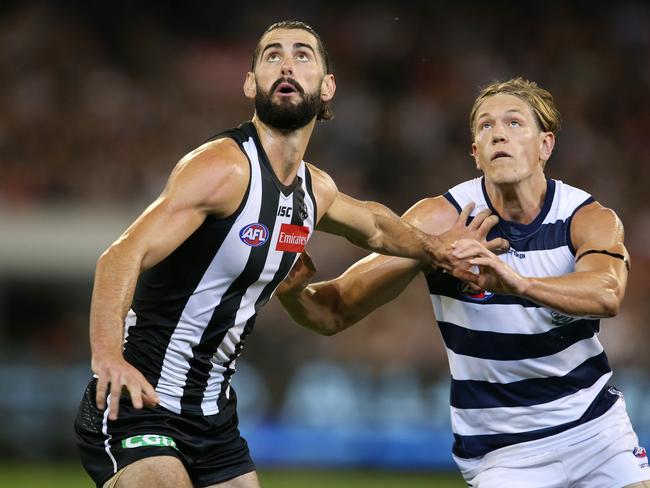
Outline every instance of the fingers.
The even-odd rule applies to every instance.
[[[128,391],[133,407],[140,410],[143,406],[143,399],[142,388],[138,382],[131,381],[129,385],[125,386]]]
[[[153,397],[143,392],[143,397],[142,397],[144,405],[145,406],[151,408],[156,407],[159,403],[159,398],[155,393]]]
[[[502,238],[496,238],[489,241],[485,242],[485,247],[492,252],[496,254],[502,254],[508,251],[510,247],[509,242]]]
[[[478,227],[477,234],[478,234],[477,238],[481,240],[485,239],[489,231],[497,224],[499,220],[496,215],[490,215],[485,217]]]
[[[143,377],[142,389],[142,393],[143,397],[142,398],[145,406],[150,407],[154,407],[158,405],[160,400],[152,385],[147,381]]]
[[[465,206],[462,210],[457,221],[460,225],[465,226],[468,219],[471,213],[475,206],[475,202],[471,202],[466,205]]]
[[[479,281],[480,277],[479,274],[475,273],[468,269],[464,268],[454,268],[452,271],[452,275],[457,278],[463,281],[467,282],[480,288],[479,285]]]
[[[494,262],[491,258],[485,257],[476,257],[468,260],[468,261],[471,265],[486,268],[494,268],[495,263]]]
[[[478,256],[490,256],[491,253],[477,241],[473,239],[461,239],[452,245],[453,249],[454,249],[452,253],[455,258],[460,259],[465,259]]]
[[[111,398],[108,402],[108,406],[109,412],[108,418],[111,420],[116,420],[118,416],[122,384],[121,377],[121,373],[117,372],[112,375],[110,390],[110,394]]]
[[[106,406],[105,401],[107,394],[108,383],[108,379],[105,374],[99,374],[97,379],[96,390],[96,404],[99,410],[104,410]]]
[[[309,271],[311,275],[315,274],[316,270],[316,267],[310,255],[305,251],[300,255],[300,260],[305,266]]]
[[[482,224],[488,219],[495,219],[494,222],[488,229],[492,227],[498,220],[498,216],[492,215],[490,209],[484,209],[476,215],[468,227],[469,230],[474,231],[481,228]]]

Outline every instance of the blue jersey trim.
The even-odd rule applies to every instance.
[[[580,319],[563,326],[559,326],[544,333],[530,334],[504,333],[474,330],[443,321],[437,321],[446,346],[456,354],[491,360],[517,360],[537,358],[552,355],[560,352],[579,341],[593,337],[598,326],[598,320]],[[512,330],[517,330],[517,324],[512,324]]]
[[[557,221],[540,225],[539,227],[528,235],[522,236],[515,240],[498,225],[491,229],[486,239],[489,240],[499,237],[505,238],[510,244],[510,248],[518,252],[537,251],[548,251],[565,246],[569,246],[567,239],[569,224],[569,220],[557,220]]]
[[[503,233],[505,238],[510,242],[511,246],[518,240],[529,237],[535,231],[539,228],[551,209],[552,204],[555,192],[556,184],[555,180],[546,177],[547,186],[543,204],[540,212],[534,220],[528,224],[524,224],[504,219],[496,210],[490,200],[485,184],[484,176],[481,180],[481,186],[486,203],[493,213],[499,217],[499,223],[492,229],[499,228]]]
[[[576,250],[573,245],[571,238],[570,229],[571,223],[575,214],[576,214],[578,210],[587,205],[596,201],[591,195],[587,199],[574,209],[574,210],[567,220],[566,233],[566,241],[572,254],[574,255],[576,254]]]
[[[447,273],[440,270],[434,270],[425,276],[430,294],[443,296],[469,303],[475,303],[478,301],[471,298],[461,292],[462,285],[461,281]],[[541,305],[535,303],[529,300],[509,295],[500,295],[494,294],[482,303],[489,304],[514,304],[526,307],[541,308]]]
[[[485,381],[465,380],[452,380],[451,387],[451,406],[461,409],[512,407],[529,406],[546,403],[571,395],[582,389],[590,387],[605,374],[611,372],[605,352],[590,358],[564,376],[527,379],[505,384],[493,383]]]
[[[455,207],[459,214],[461,213],[462,209],[461,207],[455,199],[451,194],[450,191],[448,191],[442,195],[451,204]]]
[[[483,456],[489,452],[502,447],[543,438],[555,435],[599,417],[609,410],[620,397],[616,394],[609,391],[609,387],[605,386],[597,396],[582,416],[577,420],[556,426],[532,431],[510,434],[501,434],[466,436],[454,434],[455,440],[452,453],[461,458],[474,458]]]

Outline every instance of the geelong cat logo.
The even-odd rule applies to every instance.
[[[266,226],[260,223],[251,223],[240,230],[239,236],[242,242],[249,246],[254,247],[258,247],[264,245],[267,241],[269,237],[269,232]]]
[[[471,300],[476,301],[485,301],[491,298],[495,294],[491,292],[486,290],[473,291],[471,286],[469,284],[461,282],[458,286],[460,293],[465,297]]]

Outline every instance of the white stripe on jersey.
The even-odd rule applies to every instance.
[[[458,437],[455,447],[471,457],[489,452],[493,446],[519,442],[516,434],[522,434],[522,440],[537,429],[560,426],[581,418],[611,376],[611,372],[602,372],[602,366],[585,362],[603,352],[602,346],[595,335],[578,341],[551,355],[510,360],[485,359],[456,353],[446,348],[452,377],[456,382],[471,381],[488,382],[496,385],[467,385],[456,383],[455,394],[465,396],[456,400],[459,404],[474,405],[478,408],[451,408],[452,425]],[[591,197],[585,192],[558,181],[549,180],[548,192],[543,203],[544,216],[537,219],[527,227],[502,221],[495,229],[499,236],[514,240],[516,252],[499,255],[500,259],[524,276],[547,277],[562,275],[574,271],[575,265],[567,224],[576,209]],[[543,307],[525,307],[523,303],[498,304],[488,298],[481,302],[468,302],[445,281],[432,276],[428,281],[436,319],[452,325],[448,329],[461,338],[464,332],[454,327],[461,327],[472,331],[502,334],[542,334],[557,328],[552,311]],[[559,386],[555,398],[544,397],[544,403],[528,406],[512,406],[505,400],[501,406],[494,406],[495,397],[490,398],[489,388],[530,379],[543,380],[547,378]],[[482,185],[482,178],[477,178],[453,187],[448,194],[460,209],[470,202],[476,203],[472,216],[489,207]],[[564,384],[561,378],[584,364],[589,374],[598,379],[590,386],[574,391],[570,383]],[[491,348],[497,347],[505,337],[494,336]],[[471,437],[496,435],[492,439]],[[512,335],[504,344],[517,339]],[[509,439],[498,437],[510,433]],[[467,396],[472,391],[476,392],[474,397]],[[490,341],[492,336],[486,335],[484,339]],[[503,357],[508,357],[506,350]]]
[[[228,362],[235,353],[235,349],[241,341],[241,337],[248,319],[255,313],[255,304],[266,286],[273,278],[280,266],[283,254],[272,249],[269,253],[262,273],[258,281],[252,284],[246,291],[236,315],[235,324],[239,324],[230,328],[211,360],[213,364],[207,386],[201,406],[204,415],[210,415],[218,412],[217,401],[221,391],[226,369],[223,364]],[[296,175],[301,178],[305,201],[310,216],[314,215],[314,204],[307,189],[306,178],[306,167],[303,161]],[[276,243],[283,223],[290,224],[292,219],[290,215],[282,217],[277,216],[273,232],[269,242]],[[293,207],[293,193],[288,196],[281,193],[277,206],[291,207],[292,213],[302,211]],[[314,228],[313,219],[308,219],[302,224]],[[258,155],[253,143],[248,149],[252,154]],[[229,367],[235,369],[235,360]],[[294,263],[298,258],[300,254],[295,254]]]
[[[471,330],[506,333],[539,334],[557,328],[549,319],[551,312],[547,309],[540,307],[526,307],[516,304],[487,304],[464,302],[448,297],[441,296],[439,301],[433,302],[435,317],[445,317],[445,321]],[[507,321],[502,317],[508,317]]]
[[[240,306],[236,313],[235,324],[228,331],[211,360],[213,364],[207,386],[201,406],[204,415],[210,415],[218,412],[217,400],[221,391],[224,378],[223,374],[226,368],[222,364],[229,362],[231,357],[235,352],[235,348],[239,343],[248,319],[254,315],[256,302],[265,287],[273,278],[280,266],[283,253],[270,249],[262,273],[257,281],[250,286],[243,295]],[[276,223],[269,244],[277,242],[282,223],[291,223],[291,216],[276,217]],[[278,203],[278,210],[280,206],[291,207],[293,212],[293,193],[288,196],[281,194]],[[250,150],[255,151],[254,144]]]
[[[586,408],[605,385],[611,376],[610,372],[600,378],[590,387],[579,391],[573,394],[548,403],[522,407],[507,407],[476,409],[459,409],[452,407],[452,429],[454,433],[461,433],[466,436],[471,435],[507,434],[542,429],[552,426],[561,425],[575,420],[582,416]],[[476,422],[477,417],[481,419],[480,423]]]
[[[188,300],[166,350],[159,382],[156,388],[162,406],[176,413],[181,413],[181,401],[194,348],[199,342],[215,310],[231,283],[227,276],[238,275],[244,268],[248,260],[251,248],[247,247],[240,252],[234,253],[217,253],[208,267],[195,291]],[[248,223],[257,222],[260,214],[262,195],[260,165],[252,137],[243,145],[251,161],[250,189],[247,202],[237,220]],[[239,226],[233,225],[230,229],[222,247],[234,246],[240,243]],[[214,407],[216,414],[216,401]]]
[[[538,274],[535,276],[556,276],[566,273],[566,262],[573,263],[574,257],[567,245],[553,249],[535,250],[527,250],[520,253],[526,257],[522,259],[517,257],[510,253],[505,254],[499,257],[516,271],[520,273],[530,273],[530,270],[536,270]]]
[[[603,352],[602,344],[594,337],[579,341],[556,354],[543,357],[517,360],[494,360],[478,358],[457,354],[447,348],[451,376],[456,380],[465,380],[486,381],[505,384],[526,379],[564,376],[580,365],[586,360]]]

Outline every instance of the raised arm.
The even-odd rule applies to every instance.
[[[460,241],[456,247],[456,256],[460,258],[469,258],[469,263],[481,267],[476,283],[483,288],[494,292],[520,296],[568,315],[580,316],[609,317],[617,314],[625,292],[629,263],[629,257],[624,244],[624,232],[622,224],[614,212],[595,202],[582,208],[574,215],[571,225],[571,239],[576,249],[576,260],[575,271],[561,276],[540,278],[521,276],[477,243],[470,241]]]
[[[453,257],[451,244],[461,237],[467,237],[464,223],[474,205],[463,210],[463,227],[454,232],[448,232],[441,236],[440,230],[430,229],[430,235],[422,231],[406,219],[402,219],[385,206],[375,202],[360,201],[339,192],[331,178],[323,172],[313,167],[316,194],[322,213],[318,226],[318,230],[342,236],[362,248],[382,254],[409,258],[454,272],[461,262]],[[502,238],[489,243],[494,248],[507,248],[507,244]],[[497,221],[495,216],[484,221],[485,227],[491,227]]]
[[[372,311],[397,297],[412,280],[422,267],[422,263],[416,260],[376,254],[372,254],[353,265],[338,278],[328,281],[307,285],[315,270],[309,258],[303,255],[289,276],[276,292],[281,302],[296,322],[321,334],[331,335],[341,331],[359,321]],[[403,215],[405,221],[427,233],[440,234],[451,229],[458,233],[463,229],[467,232],[473,232],[478,239],[484,239],[491,225],[484,225],[488,212],[480,214],[469,226],[465,225],[469,208],[459,216],[454,207],[443,197],[421,200]]]
[[[120,392],[124,386],[129,391],[134,407],[140,408],[145,404],[150,406],[158,403],[155,391],[138,370],[125,361],[122,352],[124,336],[124,319],[132,301],[138,276],[145,269],[152,267],[170,254],[201,225],[208,213],[224,217],[235,211],[245,192],[249,176],[248,162],[233,141],[226,139],[204,145],[181,160],[172,173],[164,191],[122,235],[99,258],[96,269],[90,315],[90,338],[92,358],[91,367],[97,378],[97,406],[103,410],[109,383],[112,400],[109,410],[109,419],[117,419]]]

